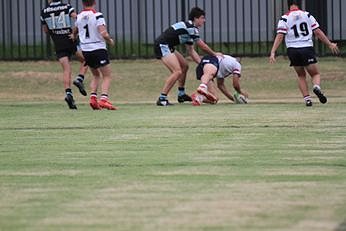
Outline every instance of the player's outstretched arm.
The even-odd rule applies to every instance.
[[[274,63],[276,61],[275,57],[275,53],[277,49],[278,49],[281,44],[283,40],[285,35],[280,33],[278,34],[277,34],[275,38],[274,43],[271,50],[269,60],[270,63]]]
[[[235,73],[232,79],[233,79],[233,87],[238,93],[243,95],[247,98],[249,97],[248,93],[242,90],[240,86],[240,75],[236,74]]]
[[[186,50],[187,48],[188,53],[192,59],[194,61],[198,64],[200,63],[201,59],[199,55],[194,48],[193,45],[186,45]]]
[[[333,52],[331,53],[337,54],[339,53],[339,49],[336,43],[332,43],[321,29],[317,28],[318,29],[314,30],[314,35],[321,41],[329,47],[329,49]]]
[[[217,79],[217,86],[222,93],[229,99],[234,102],[235,101],[231,93],[226,87],[224,83],[224,79]]]
[[[199,39],[196,43],[198,47],[208,54],[214,56],[223,56],[223,54],[222,53],[213,51],[202,39]]]

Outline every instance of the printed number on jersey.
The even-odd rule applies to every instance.
[[[308,36],[309,34],[308,24],[305,22],[303,22],[299,24],[299,32],[298,30],[298,26],[296,25],[292,26],[291,28],[294,32],[294,34],[296,38],[300,37],[300,35],[304,36]]]
[[[46,19],[47,24],[49,28],[50,29],[61,29],[69,27],[71,27],[70,19],[68,15],[65,14],[65,12],[62,12],[57,16],[56,17],[54,13],[50,14],[51,17]]]
[[[90,36],[88,24],[87,24],[83,27],[85,30],[85,38],[88,38],[86,39],[90,38]]]

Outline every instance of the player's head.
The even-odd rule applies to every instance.
[[[198,7],[193,7],[195,8],[192,8],[189,14],[189,20],[194,21],[195,18],[200,18],[201,16],[205,16],[205,11]]]
[[[95,4],[95,0],[82,0],[83,5],[86,7],[90,7],[94,5]]]
[[[205,22],[205,11],[199,8],[199,7],[196,7],[192,8],[189,14],[189,20],[191,20],[194,24],[197,27],[201,27]]]
[[[295,5],[299,7],[301,7],[301,0],[289,0],[287,1],[288,7],[289,7],[293,5]]]

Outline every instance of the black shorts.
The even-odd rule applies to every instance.
[[[86,65],[94,69],[104,66],[108,65],[110,63],[107,50],[103,49],[98,49],[100,50],[88,51],[84,51],[82,52],[85,60],[85,65]]]
[[[56,49],[55,54],[58,60],[59,59],[64,57],[68,57],[70,60],[73,54],[74,55],[77,51],[77,46],[74,46],[72,47],[67,48],[63,49],[57,50]]]
[[[198,65],[196,69],[196,74],[197,80],[200,80],[203,74],[203,71],[204,65],[209,64],[210,64],[214,65],[217,69],[218,71],[219,67],[219,61],[217,57],[213,56],[204,56],[201,60],[201,61]]]
[[[287,50],[287,54],[290,60],[291,61],[290,66],[307,66],[311,64],[317,63],[316,55],[313,47],[305,47],[301,48],[288,48]]]
[[[170,46],[167,44],[156,42],[155,41],[154,48],[154,52],[157,59],[160,59],[165,56],[174,52],[175,50],[175,48],[171,46]]]

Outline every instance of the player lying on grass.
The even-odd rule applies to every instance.
[[[198,106],[203,103],[209,103],[213,104],[217,103],[219,99],[217,95],[217,91],[216,87],[214,83],[214,78],[216,78],[217,86],[222,93],[230,100],[236,103],[247,103],[248,93],[242,90],[240,85],[241,69],[241,64],[234,57],[227,55],[221,56],[204,56],[199,64],[196,69],[196,73],[197,79],[201,81],[201,83],[197,89],[197,93],[192,94],[192,105]],[[225,84],[225,78],[233,74],[232,81],[233,87],[235,90],[234,96],[226,87]]]

